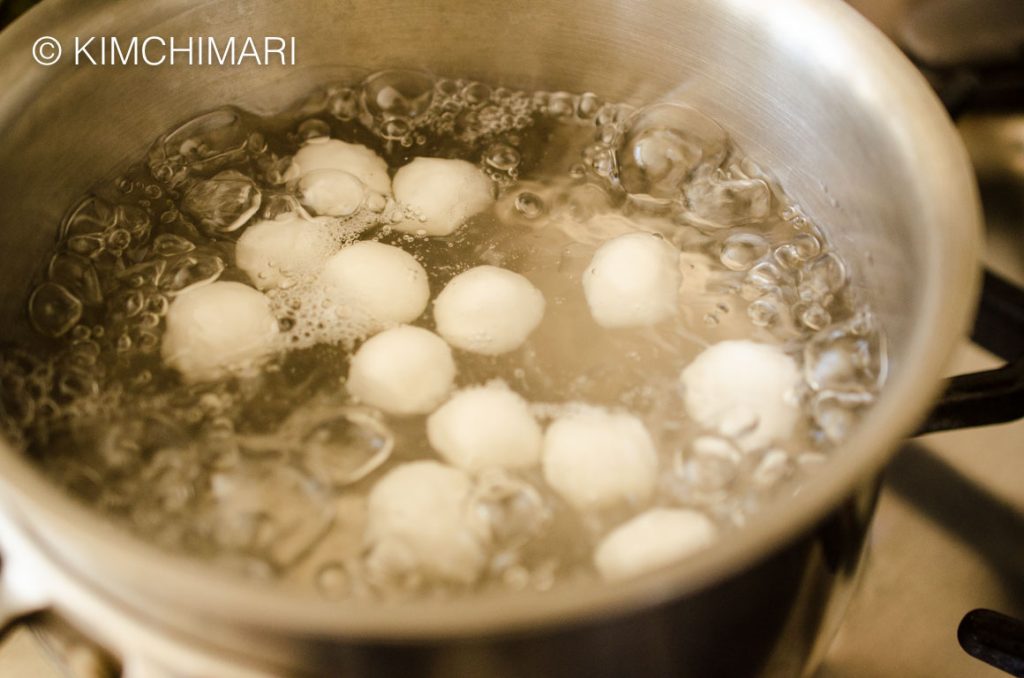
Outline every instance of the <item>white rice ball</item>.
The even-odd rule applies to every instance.
[[[801,415],[798,403],[798,389],[801,382],[801,374],[795,361],[778,346],[743,340],[731,340],[720,342],[704,350],[681,372],[681,381],[685,391],[685,405],[689,416],[704,428],[734,440],[742,451],[758,450],[784,441],[791,436]]]
[[[302,204],[317,215],[336,217],[343,217],[351,215],[361,207],[366,197],[366,186],[355,176],[346,171],[327,169],[305,173],[299,181],[298,191]]]
[[[395,175],[393,184],[396,201],[412,210],[424,220],[413,218],[393,225],[400,231],[416,234],[421,233],[432,236],[443,236],[451,234],[472,216],[489,208],[494,202],[491,180],[474,165],[462,160],[420,157],[400,168]]]
[[[285,175],[285,179],[290,181],[304,176],[318,170],[336,170],[346,172],[357,178],[368,188],[383,195],[391,195],[391,181],[389,176],[387,163],[373,151],[365,146],[319,136],[310,140],[296,153]]]
[[[704,514],[691,510],[658,508],[646,511],[613,530],[600,543],[595,552],[594,563],[601,576],[609,580],[618,580],[630,578],[673,564],[707,547],[713,542],[716,532],[714,524]]]
[[[636,504],[649,498],[655,488],[658,460],[654,444],[642,422],[632,415],[588,407],[560,417],[548,427],[543,443],[543,472],[546,482],[578,510],[597,510],[623,503]]]
[[[473,487],[472,479],[464,472],[433,461],[416,461],[396,467],[379,480],[369,494],[365,541],[370,550],[368,565],[373,575],[396,576],[420,574],[430,579],[466,584],[472,583],[479,577],[485,565],[488,537],[480,522],[472,520],[469,503]]]
[[[438,333],[456,348],[487,355],[498,355],[517,349],[540,323],[544,314],[545,300],[542,293],[524,276],[498,267],[485,265],[473,268],[454,277],[435,300],[434,313]]]
[[[590,264],[583,274],[584,293],[593,318],[601,327],[612,328],[636,327],[655,324],[671,316],[677,310],[677,299],[681,281],[677,249],[657,236],[645,233],[631,233],[611,239],[598,248]]]
[[[244,284],[235,282],[214,282],[210,284],[184,291],[173,300],[166,316],[166,327],[162,344],[162,356],[166,363],[180,372],[187,381],[196,382],[217,380],[235,373],[244,373],[256,367],[278,347],[279,329],[269,301],[262,293]]]
[[[400,248],[373,241],[361,241],[345,247],[328,259],[320,275],[319,283],[329,300],[349,312],[354,312],[373,329],[382,329],[389,326],[413,321],[423,313],[429,300],[430,293],[426,270],[413,256]]]
[[[451,390],[457,370],[449,346],[439,337],[426,329],[403,325],[385,331],[366,341],[351,358],[347,382],[349,393],[363,402],[393,415],[404,416],[426,414],[432,411],[444,400]]]
[[[489,467],[524,468],[536,465],[541,457],[542,432],[527,403],[522,397],[503,384],[491,384],[484,386],[460,390],[427,419],[427,433],[431,446],[450,464],[471,472],[478,472]]]
[[[290,282],[294,282],[295,278],[314,274],[317,268],[321,266],[331,247],[330,239],[322,225],[302,218],[295,214],[279,220],[263,220],[248,227],[236,243],[236,264],[248,274],[254,285],[261,290],[277,287]]]

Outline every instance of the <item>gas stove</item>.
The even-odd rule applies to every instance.
[[[868,678],[876,676],[987,677],[1008,675],[968,655],[976,632],[988,619],[997,618],[1016,633],[1016,658],[1002,657],[1016,675],[1024,675],[1024,659],[1018,619],[1024,618],[1024,551],[1019,548],[1024,531],[1024,422],[926,435],[908,442],[888,468],[860,585],[818,678]],[[894,1],[856,0],[852,3],[887,32],[922,69],[954,115],[976,168],[986,216],[986,263],[989,269],[1018,285],[1024,284],[1024,47],[1024,4],[1010,0],[970,0]],[[1009,323],[990,322],[975,329],[987,345],[1004,354],[1024,351],[1024,337]],[[966,341],[950,371],[954,374],[998,367],[1002,359]],[[974,611],[992,610],[1011,619]],[[1016,309],[1016,318],[1024,317],[1024,309]]]
[[[965,651],[992,623],[1014,625],[1024,614],[1024,423],[1020,422],[927,435],[908,441],[888,468],[858,588],[816,678],[863,678],[905,676],[998,678],[1008,674],[984,664]],[[1018,285],[1024,285],[1024,49],[1024,4],[1017,0],[850,0],[852,4],[883,29],[917,62],[955,115],[978,172],[987,222],[986,263],[990,270]],[[68,674],[86,676],[104,676],[100,667],[90,666],[89,652],[77,653],[73,637],[47,633],[43,643],[24,627],[10,635],[0,647],[0,676],[48,678]],[[965,340],[950,375],[999,367],[1003,359]],[[1024,336],[992,323],[982,329],[989,345],[1002,353],[1024,346]],[[0,23],[32,3],[0,0]],[[1019,644],[1016,675],[1024,675],[1024,655]],[[974,610],[990,610],[1010,618],[987,616]]]

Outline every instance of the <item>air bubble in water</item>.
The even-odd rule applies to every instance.
[[[259,132],[254,132],[249,135],[246,141],[247,150],[254,154],[260,154],[266,151],[267,147],[266,137]]]
[[[770,327],[775,324],[781,315],[779,302],[770,296],[766,296],[755,300],[748,306],[748,316],[752,323],[759,327]]]
[[[817,301],[824,300],[841,289],[846,283],[846,270],[844,265],[834,253],[829,252],[811,261],[800,271],[799,280],[799,293],[802,300],[807,301]]]
[[[205,174],[213,172],[245,157],[249,131],[244,124],[242,114],[236,109],[227,107],[198,116],[160,139],[150,152],[149,165],[155,176],[172,186],[180,185],[191,173]]]
[[[717,124],[689,107],[666,103],[647,107],[636,112],[628,121],[622,144],[617,155],[623,189],[631,195],[663,201],[677,200],[684,181],[702,164],[717,167],[725,156],[727,136]]]
[[[123,299],[121,299],[119,305],[121,309],[128,318],[133,317],[141,313],[145,305],[145,299],[142,293],[138,290],[131,290],[124,295]]]
[[[347,87],[343,87],[338,89],[328,92],[327,109],[332,116],[342,121],[348,121],[354,119],[358,114],[359,98],[355,90]]]
[[[160,287],[171,296],[178,294],[188,289],[211,283],[217,280],[226,267],[223,260],[214,255],[197,252],[183,256],[170,266]]]
[[[794,252],[798,259],[806,261],[815,257],[821,253],[822,245],[820,240],[812,234],[798,234],[791,242]]]
[[[51,259],[48,271],[48,276],[51,281],[58,283],[88,305],[95,305],[101,303],[103,299],[103,295],[98,275],[95,268],[90,260],[72,253],[63,252],[57,254]]]
[[[99,393],[99,385],[91,374],[82,369],[73,368],[64,370],[57,379],[57,393],[64,397],[72,399],[85,397]]]
[[[745,271],[749,269],[768,252],[769,246],[766,240],[760,235],[753,233],[737,233],[728,237],[722,245],[720,260],[725,267],[733,271]]]
[[[46,282],[37,287],[30,297],[29,304],[29,313],[31,321],[36,330],[48,337],[59,337],[65,334],[75,326],[81,318],[83,310],[82,302],[63,286],[53,282]]]
[[[136,245],[142,244],[148,241],[150,235],[151,223],[148,213],[140,208],[135,206],[127,205],[118,205],[116,212],[116,223],[120,228],[125,230],[130,234],[132,243]]]
[[[154,240],[153,247],[153,251],[157,256],[168,257],[176,257],[180,255],[189,253],[195,249],[195,244],[188,240],[176,234],[161,234]]]
[[[578,119],[588,121],[594,119],[604,103],[595,94],[587,92],[579,96],[576,108],[576,115]]]
[[[61,239],[68,238],[81,235],[103,234],[116,223],[116,214],[113,207],[105,201],[97,197],[88,197],[76,206],[65,220],[61,229]]]
[[[859,418],[859,411],[874,402],[874,395],[864,392],[845,392],[823,391],[814,398],[812,405],[812,414],[815,421],[830,442],[839,443],[846,439]]]
[[[434,87],[434,78],[425,72],[413,70],[384,70],[370,76],[363,82],[361,99],[365,126],[387,133],[387,138],[400,139],[411,129],[413,122],[427,112],[433,99]],[[389,132],[385,128],[389,123],[393,125]],[[401,124],[402,130],[392,127],[396,124]]]
[[[462,93],[466,101],[472,105],[479,105],[489,100],[491,96],[491,90],[487,85],[477,82],[472,82],[465,86]]]
[[[820,332],[810,339],[804,347],[804,369],[806,382],[815,390],[822,391],[852,392],[876,389],[884,377],[884,348],[881,342],[881,335],[870,314],[861,312],[850,320]]]
[[[521,159],[519,152],[513,147],[508,144],[499,142],[493,144],[486,149],[483,156],[486,164],[491,167],[502,172],[511,172],[517,168]]]
[[[776,248],[773,253],[773,257],[776,262],[785,269],[792,270],[797,269],[800,265],[802,261],[796,247],[793,243],[784,243]]]
[[[200,222],[215,234],[232,232],[240,228],[258,211],[261,201],[261,193],[250,178],[235,171],[227,171],[219,174],[211,179],[198,181],[187,189],[182,199],[182,209]]]
[[[583,156],[584,164],[591,169],[599,176],[610,179],[614,179],[619,173],[617,163],[616,156],[613,150],[603,144],[595,143],[584,149]]]
[[[117,273],[117,279],[126,282],[129,287],[136,288],[141,288],[149,286],[155,286],[161,283],[168,263],[162,259],[158,259],[144,262],[127,268]]]
[[[306,424],[308,428],[302,437],[302,453],[303,463],[313,476],[328,486],[341,487],[355,483],[364,478],[381,466],[389,459],[394,446],[394,436],[384,424],[369,411],[355,408],[345,408],[335,414]]]
[[[514,203],[515,210],[526,219],[534,220],[543,214],[545,207],[543,200],[537,194],[527,191],[523,191],[516,196]]]
[[[480,520],[488,531],[494,543],[503,549],[516,549],[543,532],[552,520],[551,511],[538,491],[530,484],[501,469],[487,469],[480,475],[471,500],[472,510],[476,519]]]
[[[747,276],[746,281],[756,289],[763,291],[772,291],[776,290],[782,281],[783,277],[781,272],[778,267],[770,262],[761,262],[752,267]]]
[[[82,256],[91,257],[95,257],[103,251],[105,244],[104,237],[97,235],[77,235],[69,238],[67,242],[67,246],[70,251]]]
[[[313,139],[325,137],[329,137],[331,132],[330,127],[326,122],[315,118],[305,120],[299,124],[297,131],[297,135],[300,141],[304,142]]]
[[[220,548],[257,555],[279,569],[289,567],[316,545],[330,527],[334,519],[334,508],[329,496],[297,470],[271,461],[263,462],[250,461],[231,470],[219,471],[212,476],[209,509],[212,520],[210,537]],[[275,507],[271,513],[266,510],[269,506]]]
[[[412,140],[409,135],[412,129],[412,123],[404,118],[395,117],[382,123],[379,128],[379,134],[385,139],[395,141],[400,141],[404,147],[408,147],[412,145]]]
[[[106,248],[112,252],[118,253],[122,252],[130,246],[131,242],[131,235],[127,230],[118,228],[109,232],[106,239]]]
[[[799,313],[799,319],[802,324],[810,330],[817,331],[826,327],[831,321],[831,314],[820,304],[816,302],[812,302],[801,309]]]
[[[686,196],[690,209],[703,223],[713,226],[730,226],[757,221],[767,217],[771,209],[771,190],[767,183],[759,179],[728,179],[712,176],[693,183],[686,188]]]
[[[548,95],[547,108],[547,114],[559,118],[567,118],[573,116],[576,111],[576,98],[571,94],[567,92],[555,92]]]
[[[740,454],[732,444],[725,439],[709,436],[702,436],[694,440],[689,451],[681,450],[675,457],[674,468],[676,475],[685,480],[690,492],[695,498],[706,499],[718,495],[728,487],[737,477],[740,460]]]

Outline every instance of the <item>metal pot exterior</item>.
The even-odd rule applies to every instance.
[[[75,506],[10,449],[0,449],[0,495],[11,529],[0,532],[5,575],[13,610],[52,606],[123,654],[126,665],[201,645],[180,675],[230,675],[201,669],[210,651],[250,667],[341,666],[374,675],[452,672],[544,675],[564,659],[601,676],[634,665],[656,675],[687,665],[692,675],[741,675],[769,665],[789,676],[807,661],[830,586],[823,527],[850,510],[839,508],[871,480],[897,444],[920,421],[939,386],[940,371],[965,329],[976,290],[979,208],[969,163],[949,121],[921,77],[878,32],[837,0],[663,0],[552,4],[539,0],[362,3],[351,1],[189,0],[46,0],[0,36],[0,251],[11,254],[0,269],[0,339],[24,337],[23,301],[67,204],[142,152],[157,133],[201,110],[231,102],[263,113],[281,109],[318,83],[375,68],[413,67],[525,88],[591,90],[612,101],[686,101],[718,120],[750,156],[775,174],[851,265],[859,294],[873,302],[886,330],[891,358],[888,385],[862,426],[798,495],[766,510],[760,520],[705,553],[675,567],[624,584],[565,586],[546,594],[499,595],[396,607],[302,599],[228,578],[139,543]],[[31,60],[31,44],[44,34],[69,45],[80,36],[295,35],[298,42],[296,67],[143,67],[39,66]],[[843,519],[839,543],[859,544],[864,520]],[[147,640],[124,646],[133,629],[147,629]],[[49,580],[31,571],[52,566]]]
[[[0,526],[0,537],[5,545],[17,545],[16,570],[4,575],[16,592],[31,593],[40,578],[50,580],[62,619],[49,618],[35,623],[36,631],[58,656],[67,653],[67,646],[82,648],[81,634],[123,662],[128,678],[184,678],[214,676],[221,678],[261,678],[323,675],[383,678],[438,678],[471,677],[501,678],[585,676],[600,678],[635,676],[694,678],[754,676],[781,678],[813,674],[837,628],[856,583],[864,553],[864,538],[874,510],[877,482],[868,482],[811,530],[741,572],[695,594],[609,618],[571,620],[562,625],[507,634],[473,636],[447,641],[354,641],[350,639],[304,637],[277,644],[273,656],[255,657],[258,652],[205,646],[193,639],[176,636],[160,626],[159,615],[132,615],[73,576],[66,564],[53,561],[37,541],[8,521]]]

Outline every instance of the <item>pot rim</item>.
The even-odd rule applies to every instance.
[[[923,417],[940,388],[940,366],[946,365],[969,326],[980,278],[977,265],[982,217],[973,175],[964,147],[935,95],[911,63],[876,29],[844,3],[813,0],[724,0],[737,12],[756,13],[761,21],[778,24],[782,6],[798,11],[816,40],[831,40],[837,49],[870,51],[871,67],[855,61],[842,67],[882,73],[904,101],[910,100],[914,115],[892,116],[921,155],[921,182],[935,197],[933,213],[958,232],[932,239],[923,255],[925,270],[923,302],[913,311],[916,321],[900,371],[889,379],[878,401],[852,435],[799,493],[767,507],[755,522],[688,560],[633,580],[616,583],[565,583],[548,592],[494,592],[442,601],[415,601],[398,605],[351,601],[326,601],[239,579],[140,541],[88,510],[56,488],[25,458],[0,440],[0,497],[20,525],[44,551],[87,586],[102,592],[156,626],[198,620],[236,625],[268,632],[374,640],[424,640],[536,631],[541,628],[629,612],[696,592],[744,569],[806,531],[884,465],[900,441]],[[87,22],[94,6],[74,0],[46,0],[0,34],[0,53],[28,55],[31,43],[59,23]],[[6,98],[29,98],[46,83],[44,69],[26,75],[24,65],[11,58],[0,70]],[[160,9],[170,14],[190,7],[191,0],[166,0]],[[115,0],[103,6],[110,14],[133,0]]]

